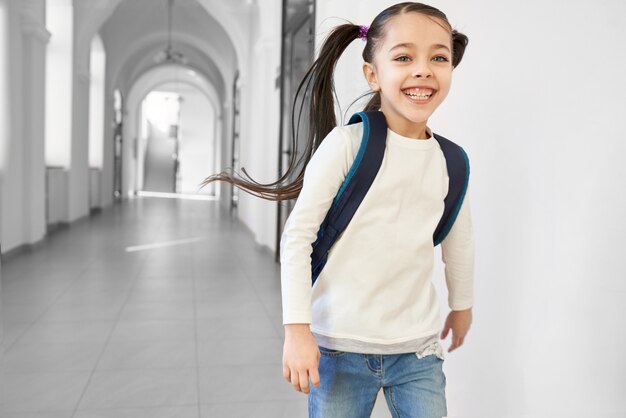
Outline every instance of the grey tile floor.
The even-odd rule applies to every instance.
[[[306,396],[297,393],[281,378],[282,337],[279,265],[273,262],[273,255],[258,248],[249,231],[214,202],[143,198],[117,205],[50,235],[40,247],[6,260],[2,267],[2,319],[4,340],[0,418],[248,418],[298,418],[307,416]],[[371,418],[390,417],[381,391]]]
[[[271,254],[257,248],[246,228],[218,208],[216,202],[143,198],[118,205],[52,234],[37,249],[7,259],[2,266],[2,317],[4,332],[2,418],[113,418],[140,417],[160,418],[253,417],[307,417],[305,396],[295,393],[281,375],[282,336],[279,269]]]

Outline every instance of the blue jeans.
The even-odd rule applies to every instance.
[[[318,388],[312,387],[308,398],[309,408],[309,418],[370,418],[378,392],[382,387],[390,412],[394,418],[440,418],[447,415],[445,392],[446,379],[442,369],[443,360],[434,355],[428,355],[420,359],[413,353],[394,355],[372,355],[342,352],[319,347],[321,355],[319,370],[321,383]]]

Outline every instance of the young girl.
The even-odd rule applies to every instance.
[[[442,330],[437,297],[431,280],[434,256],[433,233],[442,215],[449,182],[444,155],[426,122],[448,94],[453,69],[461,62],[468,37],[452,29],[444,13],[425,4],[408,2],[391,6],[376,17],[370,27],[347,24],[336,27],[326,39],[319,56],[301,86],[312,84],[309,145],[305,153],[306,169],[290,184],[287,175],[271,185],[261,185],[221,173],[206,180],[227,180],[258,196],[277,200],[299,196],[286,224],[281,241],[281,270],[284,332],[283,375],[297,391],[309,394],[309,416],[328,418],[369,417],[381,387],[393,418],[438,418],[446,416],[445,377],[442,370],[443,352],[440,342],[452,330],[451,351],[462,345],[472,319],[474,250],[468,193],[448,235],[441,244],[451,311]],[[358,38],[365,39],[363,73],[374,94],[364,110],[382,110],[389,129],[383,161],[375,179],[348,226],[332,247],[325,266],[311,288],[311,248],[320,226],[350,168],[361,143],[362,123],[336,128],[332,83],[335,64],[347,46]]]

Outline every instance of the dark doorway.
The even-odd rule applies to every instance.
[[[113,165],[114,163],[113,172],[114,178],[113,185],[114,201],[122,198],[122,171],[123,129],[123,97],[120,90],[116,89],[114,92],[113,135],[114,135],[113,142]]]
[[[281,116],[279,160],[279,174],[282,175],[286,170],[293,154],[297,152],[296,158],[302,154],[308,129],[308,108],[305,104],[302,108],[298,139],[297,150],[293,149],[292,141],[294,128],[292,121],[292,108],[295,104],[297,118],[302,102],[301,100],[294,104],[294,100],[297,88],[306,72],[313,63],[315,50],[315,0],[283,0],[283,24],[281,74]],[[279,242],[283,230],[283,226],[295,203],[295,199],[287,201],[279,202],[276,245],[276,260],[279,261]]]

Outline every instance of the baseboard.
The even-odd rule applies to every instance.
[[[94,208],[86,215],[82,216],[71,222],[59,222],[47,225],[45,235],[38,241],[34,243],[22,244],[4,253],[2,253],[0,248],[0,257],[3,262],[8,261],[22,254],[29,253],[37,250],[44,246],[46,241],[49,236],[57,232],[71,228],[71,226],[79,224],[89,220],[92,216],[96,216],[102,212],[102,208]]]
[[[2,262],[6,262],[11,260],[22,254],[33,252],[39,249],[45,245],[46,236],[34,243],[23,244],[8,251],[4,253],[0,254]]]
[[[59,230],[63,230],[69,228],[71,224],[68,222],[59,222],[52,224],[48,224],[46,228],[46,235],[53,233]]]

